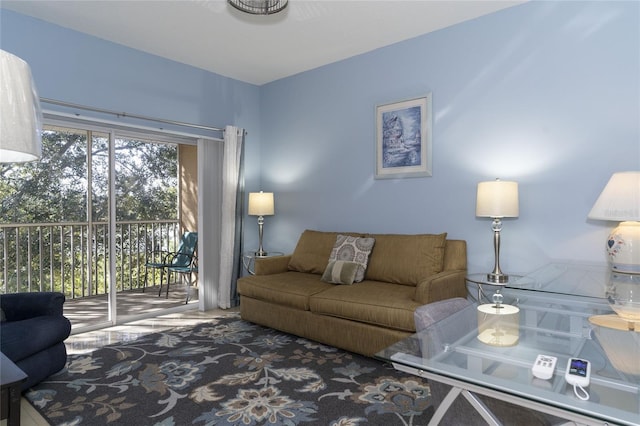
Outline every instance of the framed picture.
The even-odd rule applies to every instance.
[[[375,179],[392,178],[423,177],[432,175],[432,96],[430,92],[424,97],[376,106],[376,162]]]

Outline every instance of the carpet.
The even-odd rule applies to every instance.
[[[69,356],[65,369],[30,390],[24,395],[38,411],[53,425],[153,425],[162,426],[185,425],[321,425],[343,426],[370,425],[426,425],[433,413],[428,383],[423,379],[396,371],[388,364],[244,321],[235,313],[188,329],[177,329],[145,336],[133,341],[106,346],[91,353]]]

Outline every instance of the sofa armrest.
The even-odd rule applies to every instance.
[[[435,302],[418,307],[414,312],[414,320],[417,333],[439,321],[463,309],[471,304],[471,302],[464,298],[456,297]]]
[[[426,304],[446,299],[457,297],[466,298],[467,294],[466,281],[466,270],[449,270],[431,276],[420,281],[416,287],[414,298],[415,301],[421,304]]]
[[[18,321],[35,317],[48,315],[51,316],[63,316],[63,305],[65,301],[65,294],[57,292],[33,292],[31,293],[13,293],[0,296],[0,306],[6,317],[6,321]]]
[[[255,275],[269,275],[278,273],[287,272],[290,259],[291,259],[291,255],[285,255],[283,256],[277,256],[261,258],[255,258],[255,264],[254,269]]]

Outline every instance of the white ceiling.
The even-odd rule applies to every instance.
[[[289,0],[289,7],[279,14],[270,16],[251,16],[237,11],[227,4],[226,0],[141,0],[27,1],[1,0],[1,7],[136,49],[243,81],[259,85],[337,61],[519,4],[525,0],[494,1],[482,0],[414,0],[410,1],[392,0]]]

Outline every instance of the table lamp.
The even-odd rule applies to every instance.
[[[41,157],[42,137],[42,114],[38,96],[29,66],[25,61],[5,51],[0,49],[0,163],[13,163],[37,160]]]
[[[607,253],[611,271],[606,295],[613,310],[622,318],[636,322],[640,321],[640,170],[614,173],[598,198],[588,215],[590,219],[604,220],[620,222],[618,226],[608,236],[605,247]]]
[[[249,194],[249,201],[248,214],[252,216],[258,216],[259,242],[259,248],[255,255],[257,257],[263,257],[267,256],[267,252],[263,248],[263,234],[264,216],[274,215],[274,200],[273,193],[266,193],[261,191],[258,193],[254,192]]]
[[[509,277],[501,271],[499,262],[500,244],[500,232],[502,228],[502,218],[507,217],[518,217],[519,213],[518,188],[518,184],[514,182],[501,181],[498,178],[494,181],[480,182],[477,187],[476,217],[489,217],[493,219],[492,228],[494,235],[494,248],[495,262],[493,271],[487,274],[487,282],[503,284],[508,282]]]

